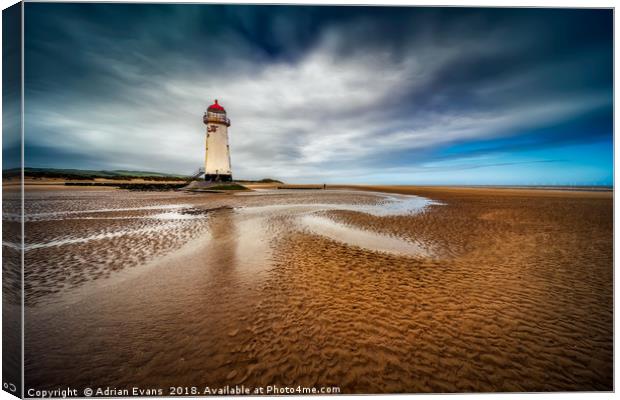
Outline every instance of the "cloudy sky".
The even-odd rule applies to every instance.
[[[272,177],[291,182],[338,182],[446,184],[613,184],[612,11],[603,10],[503,9],[179,5],[115,4],[25,4],[25,105],[26,165],[33,167],[142,170],[189,174],[203,164],[205,128],[201,121],[204,110],[216,97],[229,113],[233,176],[246,179]]]

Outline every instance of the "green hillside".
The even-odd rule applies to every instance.
[[[186,180],[185,176],[163,173],[147,171],[111,170],[92,170],[70,169],[36,168],[26,167],[24,170],[24,176],[32,178],[50,178],[73,179],[77,179],[81,180],[86,179],[104,178],[111,179],[135,179],[158,180]],[[3,170],[3,176],[7,177],[20,175],[20,168]]]
[[[116,170],[94,170],[72,169],[42,168],[37,168],[27,167],[23,169],[25,177],[37,179],[49,178],[53,178],[69,180],[92,180],[96,178],[116,179],[120,180],[135,179],[142,179],[152,181],[183,181],[188,180],[189,176],[148,171]],[[4,169],[3,174],[4,178],[16,177],[20,175],[20,168]],[[238,182],[249,183],[282,183],[281,181],[269,178],[258,180],[238,180]]]

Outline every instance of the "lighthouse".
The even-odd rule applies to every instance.
[[[228,128],[230,125],[230,121],[227,117],[225,109],[215,100],[214,104],[209,106],[203,117],[203,121],[206,126],[205,180],[212,182],[225,182],[232,181],[232,176],[228,135]]]

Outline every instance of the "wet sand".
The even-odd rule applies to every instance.
[[[158,387],[167,392],[170,386],[305,386],[338,386],[343,393],[612,390],[613,254],[612,193],[537,190],[391,187],[355,188],[341,190],[265,191],[232,195],[165,193],[136,193],[118,190],[28,190],[26,237],[26,388],[87,387]],[[420,197],[376,193],[368,189]]]

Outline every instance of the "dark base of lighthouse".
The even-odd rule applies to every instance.
[[[232,175],[209,174],[205,174],[205,181],[210,182],[232,182]]]

